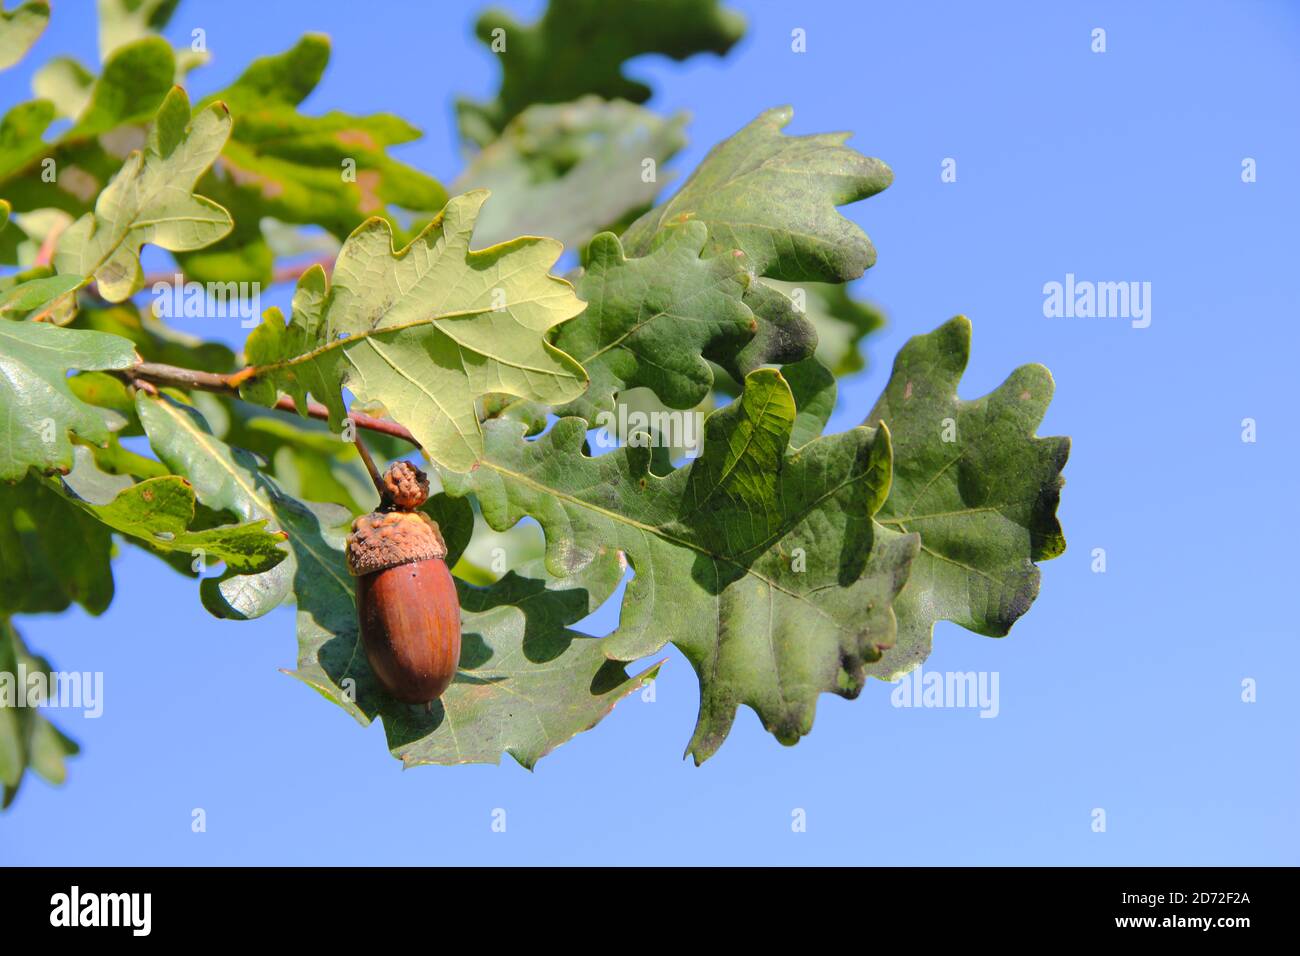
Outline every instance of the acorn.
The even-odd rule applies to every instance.
[[[428,704],[439,697],[452,682],[459,661],[461,642],[460,609],[455,584],[445,561],[447,551],[437,523],[418,509],[428,497],[428,481],[423,471],[402,460],[390,467],[383,477],[384,496],[379,510],[356,518],[346,544],[348,569],[358,580],[358,608],[361,637],[372,671],[391,696],[405,703]]]

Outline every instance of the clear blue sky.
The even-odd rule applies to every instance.
[[[132,548],[117,562],[118,598],[100,620],[79,613],[21,622],[30,644],[62,668],[105,671],[105,716],[62,720],[85,747],[62,790],[32,780],[0,824],[0,862],[55,864],[417,863],[1300,864],[1300,642],[1295,621],[1297,214],[1300,210],[1300,5],[1284,2],[783,3],[735,0],[751,30],[727,59],[640,60],[631,71],[653,82],[657,110],[691,110],[691,145],[674,166],[689,171],[707,148],[770,105],[794,104],[793,132],[853,129],[855,147],[890,163],[897,179],[886,193],[846,210],[876,241],[880,262],[857,289],[887,308],[891,325],[868,342],[870,369],[843,384],[833,428],[852,426],[869,407],[904,339],[963,312],[975,323],[974,354],[961,394],[980,396],[1020,363],[1040,360],[1054,371],[1058,393],[1041,433],[1074,436],[1061,514],[1070,549],[1043,568],[1042,597],[1006,640],[993,640],[940,624],[928,669],[999,672],[1001,714],[990,721],[969,710],[893,709],[888,686],[872,683],[854,703],[823,696],[813,733],[794,749],[780,747],[745,709],[722,751],[700,770],[680,757],[696,716],[697,686],[689,665],[674,651],[651,704],[629,698],[597,729],[559,748],[531,774],[514,765],[399,770],[377,724],[368,730],[277,670],[295,661],[292,611],[241,624],[215,622],[201,610],[194,586]],[[193,82],[200,94],[228,82],[252,57],[285,49],[306,29],[333,35],[335,57],[309,108],[398,112],[427,133],[400,155],[448,182],[460,167],[450,108],[455,93],[487,94],[497,65],[469,34],[477,3],[229,3],[183,3],[169,34],[179,42],[202,25],[215,59]],[[1069,273],[1081,279],[1152,282],[1152,323],[1044,318],[1042,286]],[[94,63],[93,25],[64,0],[33,59],[71,51]],[[25,97],[31,63],[0,76],[0,107]],[[191,808],[207,809],[208,832],[191,833]],[[807,53],[790,53],[792,28],[807,30]],[[958,182],[939,181],[943,158],[957,159]],[[1092,28],[1107,30],[1107,53],[1090,52]],[[1257,680],[1258,703],[1240,701],[1242,679]],[[1258,182],[1241,182],[1242,158],[1257,160]],[[1107,573],[1091,573],[1091,550],[1107,550]],[[1240,441],[1244,417],[1257,420],[1258,442]],[[494,807],[508,811],[507,833],[490,830]],[[792,809],[807,811],[807,833],[791,832]],[[1090,812],[1106,810],[1107,833],[1092,833]],[[504,3],[530,16],[539,3]]]

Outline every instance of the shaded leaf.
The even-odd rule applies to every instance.
[[[0,70],[6,69],[18,63],[46,29],[50,14],[50,8],[47,0],[28,0],[11,11],[6,11],[0,5]]]
[[[884,325],[884,316],[876,306],[855,300],[845,284],[806,282],[790,283],[764,278],[761,283],[772,287],[788,298],[799,297],[802,301],[803,313],[815,328],[817,337],[816,358],[837,377],[861,371],[866,365],[860,350],[861,340]]]
[[[31,466],[42,470],[69,469],[72,464],[71,433],[91,442],[106,442],[111,432],[105,412],[77,398],[68,385],[67,373],[70,369],[97,370],[125,368],[136,359],[131,342],[102,332],[64,329],[44,323],[0,321],[0,481],[14,481],[23,477]]]
[[[837,390],[835,376],[813,356],[800,362],[785,366],[780,371],[789,384],[797,409],[790,437],[791,447],[798,448],[821,436],[833,411]]]
[[[596,609],[618,584],[625,566],[614,554],[593,562],[581,575],[559,581],[546,578],[540,567],[522,569],[527,576],[511,571],[497,583],[481,588],[457,582],[463,620],[463,645],[460,666],[454,682],[430,710],[389,702],[382,711],[389,748],[407,766],[427,764],[497,763],[504,751],[529,770],[556,746],[593,727],[622,699],[654,679],[661,664],[655,664],[630,678],[622,665],[605,657],[606,641],[575,632],[567,627]]]
[[[112,542],[110,530],[71,503],[33,474],[16,484],[0,483],[0,617],[20,613],[61,612],[76,601],[94,616],[103,612],[110,604],[115,590],[111,568]]]
[[[382,219],[371,219],[350,236],[339,255],[329,287],[319,266],[307,272],[299,283],[289,324],[273,309],[249,336],[246,351],[253,370],[241,393],[248,399],[270,406],[280,390],[294,397],[301,411],[308,392],[330,408],[332,428],[341,428],[345,413],[341,392],[345,387],[360,401],[378,402],[410,428],[430,459],[457,471],[471,468],[483,450],[475,399],[497,391],[553,405],[575,398],[586,387],[586,376],[577,362],[545,341],[545,333],[583,309],[568,283],[548,273],[562,249],[553,239],[523,238],[471,252],[472,227],[487,193],[478,191],[452,199],[440,215],[406,248],[395,252],[390,226]]]
[[[241,522],[265,521],[268,531],[287,531],[278,518],[276,503],[280,493],[249,452],[229,446],[215,437],[201,413],[166,396],[153,397],[139,391],[136,396],[137,413],[155,453],[174,473],[187,478],[198,501],[209,508],[235,514]],[[205,579],[200,587],[205,607],[217,617],[252,618],[263,615],[289,598],[299,559],[303,556],[301,541],[288,534],[288,556],[273,567],[258,574],[227,574],[220,578]],[[337,520],[344,521],[349,517],[338,508]]]
[[[988,396],[967,402],[957,398],[957,387],[969,357],[971,325],[960,315],[931,333],[912,338],[898,354],[889,383],[865,423],[888,425],[895,442],[893,489],[876,519],[889,532],[920,533],[922,546],[907,586],[897,603],[900,639],[868,671],[889,681],[916,667],[929,653],[934,622],[947,619],[983,635],[1003,636],[1031,604],[1038,593],[1040,573],[1035,563],[1061,555],[1066,545],[1056,513],[1063,481],[1060,474],[1070,451],[1068,438],[1036,438],[1033,433],[1046,412],[1054,387],[1050,373],[1040,365],[1024,365]]]
[[[3,789],[2,809],[11,805],[29,769],[53,785],[59,785],[66,781],[66,759],[79,753],[78,745],[54,726],[39,709],[18,705],[19,694],[26,702],[25,687],[18,685],[18,673],[25,675],[44,674],[48,679],[51,669],[49,662],[30,653],[12,623],[6,618],[0,618],[0,785]]]
[[[178,5],[180,0],[97,0],[99,23],[99,49],[101,61],[108,60],[118,48],[158,33],[166,26]]]
[[[510,572],[498,583],[480,588],[456,581],[462,612],[462,655],[455,680],[431,709],[394,702],[379,687],[359,646],[352,597],[336,594],[338,609],[329,621],[351,623],[343,629],[300,628],[299,666],[293,675],[349,711],[363,723],[381,717],[391,752],[408,766],[423,764],[497,763],[505,751],[528,769],[555,747],[598,722],[622,698],[653,678],[657,665],[629,679],[623,667],[605,658],[605,642],[571,631],[568,626],[596,609],[618,584],[624,566],[615,553],[605,552],[579,576],[559,582]],[[333,551],[336,566],[343,568],[342,551]]]
[[[196,392],[191,395],[191,401],[204,417],[215,435],[226,443],[252,452],[258,459],[263,472],[271,475],[282,490],[292,498],[341,505],[352,513],[371,510],[379,502],[374,488],[353,443],[332,432],[325,423],[279,411],[267,410],[236,399],[221,398],[209,393]],[[378,463],[411,454],[409,443],[379,433],[370,433],[365,441]]]
[[[571,103],[533,105],[512,120],[498,138],[477,154],[452,188],[457,193],[480,187],[489,189],[495,199],[485,209],[475,231],[480,243],[501,241],[517,235],[552,235],[569,248],[581,248],[600,230],[617,226],[650,206],[668,175],[657,168],[684,146],[684,115],[666,119],[633,104],[588,96]],[[648,182],[646,162],[654,163]]]
[[[636,0],[614,4],[601,0],[552,0],[538,22],[526,27],[501,10],[489,9],[477,20],[475,34],[498,55],[503,70],[499,94],[489,102],[460,99],[456,105],[462,137],[481,146],[493,140],[511,119],[533,103],[564,103],[588,94],[640,103],[650,98],[650,88],[623,75],[623,62],[641,54],[660,53],[681,61],[698,52],[725,54],[744,33],[744,18],[713,0]]]
[[[836,207],[875,195],[890,184],[893,175],[885,164],[844,146],[848,133],[784,136],[781,132],[794,115],[789,106],[768,110],[736,134],[714,147],[674,197],[641,217],[623,235],[624,246],[634,255],[645,255],[661,239],[664,226],[696,218],[709,226],[707,256],[742,249],[754,274],[791,281],[844,282],[861,275],[875,260],[875,251],[864,232],[837,212]]]
[[[699,220],[708,228],[705,256],[720,256],[738,249],[744,253],[746,267],[755,275],[790,281],[842,283],[858,276],[875,261],[875,250],[861,229],[840,215],[835,207],[874,195],[888,185],[893,175],[884,164],[843,146],[848,134],[785,136],[781,132],[793,116],[790,108],[771,109],[713,149],[673,198],[642,216],[622,235],[624,246],[630,255],[643,256],[667,239],[674,224]],[[764,281],[751,281],[743,299],[757,320],[757,333],[744,348],[719,363],[737,382],[764,365],[797,363],[815,352],[819,335],[806,301],[794,301],[779,288]],[[844,320],[861,320],[853,311],[840,307]]]
[[[103,71],[91,87],[89,100],[76,122],[60,140],[61,145],[74,145],[89,138],[111,133],[125,124],[145,122],[163,107],[173,88],[175,72],[175,55],[164,39],[155,36],[143,38],[117,48],[104,62]]]
[[[592,380],[586,394],[559,410],[559,414],[578,414],[595,425],[598,413],[612,409],[617,392],[634,387],[649,387],[669,408],[686,409],[696,406],[712,391],[714,376],[706,357],[732,356],[755,335],[756,319],[741,300],[750,279],[741,258],[729,255],[706,260],[699,258],[708,236],[701,223],[689,223],[670,231],[665,240],[645,258],[627,259],[616,236],[604,232],[592,241],[586,268],[575,289],[588,306],[580,316],[560,327],[554,338],[555,345],[578,360]]]
[[[644,657],[671,640],[681,648],[701,678],[701,711],[688,751],[699,763],[714,753],[728,733],[739,705],[748,704],[781,742],[794,743],[811,729],[817,696],[824,691],[854,697],[864,683],[864,665],[894,641],[893,598],[902,586],[917,543],[915,537],[876,535],[871,518],[888,492],[891,454],[887,432],[863,428],[813,441],[795,452],[787,448],[796,413],[789,387],[775,370],[752,372],[740,400],[708,417],[702,456],[661,478],[650,472],[650,449],[629,446],[592,459],[582,454],[586,425],[580,419],[564,418],[537,441],[522,441],[518,424],[496,420],[485,425],[488,451],[478,468],[468,475],[442,474],[445,489],[454,496],[475,492],[488,524],[501,531],[530,514],[547,534],[547,569],[559,576],[583,569],[605,547],[625,551],[636,573],[624,597],[619,627],[607,640],[606,654],[621,661]]]
[[[817,345],[817,330],[803,310],[778,290],[759,279],[753,279],[745,291],[744,302],[754,315],[757,325],[757,332],[746,345],[733,355],[722,357],[718,363],[737,386],[752,371],[773,364],[785,365],[797,363],[813,355]],[[722,384],[724,391],[738,391],[738,387],[728,388],[725,379]],[[672,230],[664,230],[661,235],[668,235]]]
[[[85,481],[85,469],[78,467],[62,481],[77,506],[113,530],[141,540],[156,550],[178,552],[188,557],[200,551],[205,562],[223,561],[232,570],[249,573],[269,570],[282,561],[287,553],[280,547],[284,533],[268,533],[265,520],[193,530],[189,528],[195,519],[195,492],[186,479],[173,475],[155,477],[114,489],[112,496],[104,496],[104,486]]]

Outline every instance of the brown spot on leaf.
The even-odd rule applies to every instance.
[[[85,202],[93,200],[99,192],[99,180],[89,173],[75,166],[68,165],[57,173],[57,183],[59,188]]]
[[[147,141],[147,131],[144,125],[125,125],[99,135],[98,141],[102,148],[117,160],[125,160],[131,151],[144,148]]]
[[[226,157],[220,157],[217,162],[218,167],[224,169],[236,185],[248,188],[258,188],[264,198],[270,199],[279,197],[285,191],[282,183],[258,172],[241,167],[231,161]]]
[[[384,207],[384,203],[377,193],[378,188],[382,180],[380,174],[373,170],[358,171],[356,183],[359,188],[360,195],[358,205],[361,212],[366,213],[381,211]]]
[[[906,384],[904,392],[904,399],[906,400],[911,398],[913,393],[913,384],[910,380]]]
[[[1021,392],[1019,396],[1020,400],[1027,400],[1031,398],[1030,392],[1026,389]]]
[[[344,146],[359,146],[368,150],[373,150],[377,148],[376,143],[368,133],[362,130],[343,130],[336,134],[337,141]]]
[[[154,490],[147,488],[141,492],[142,499],[147,502],[152,502],[155,496]]]

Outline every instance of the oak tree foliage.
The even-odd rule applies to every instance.
[[[449,188],[389,154],[420,133],[388,113],[314,112],[302,106],[328,67],[331,40],[316,33],[256,61],[215,95],[190,94],[207,54],[163,39],[177,2],[100,0],[99,64],[55,57],[35,72],[32,95],[0,120],[0,673],[51,669],[21,638],[19,615],[109,607],[120,548],[139,547],[197,581],[195,611],[237,621],[296,606],[296,677],[363,723],[382,721],[391,753],[406,765],[496,762],[506,752],[526,767],[606,716],[617,701],[653,680],[671,642],[699,675],[700,715],[686,751],[699,763],[719,750],[743,704],[784,744],[810,733],[821,693],[853,698],[877,678],[892,681],[925,658],[938,620],[1002,637],[1036,598],[1040,563],[1065,549],[1056,513],[1069,440],[1035,436],[1054,387],[1046,368],[1026,365],[981,399],[956,394],[971,348],[971,324],[960,316],[906,343],[880,398],[849,431],[826,433],[839,378],[864,368],[861,343],[884,319],[849,288],[877,259],[857,204],[891,185],[891,169],[847,144],[848,133],[787,134],[793,110],[780,106],[744,122],[691,172],[662,169],[685,144],[685,116],[658,117],[625,62],[636,55],[726,55],[745,23],[720,0],[618,3],[554,0],[533,25],[488,10],[475,28],[501,68],[495,96],[456,104],[467,165]],[[355,585],[342,555],[349,522],[377,501],[352,442],[353,412],[381,423],[365,437],[376,458],[420,457],[437,492],[424,507],[443,529],[462,610],[463,650],[455,682],[429,710],[389,699],[359,647]],[[177,333],[151,310],[143,247],[169,252],[184,279],[201,283],[296,282],[287,314],[268,308],[239,351]],[[58,783],[77,745],[12,695],[0,697],[0,777],[7,806],[28,771]],[[49,4],[32,0],[0,13],[0,69],[26,57],[50,20]],[[577,623],[619,595],[618,626],[603,638],[582,633]],[[695,448],[663,427],[685,415],[703,422]],[[484,562],[482,540],[512,541],[507,568]],[[541,529],[540,545],[512,530],[527,518]],[[566,246],[579,264],[566,276],[555,272]],[[644,426],[611,427],[630,411]]]

